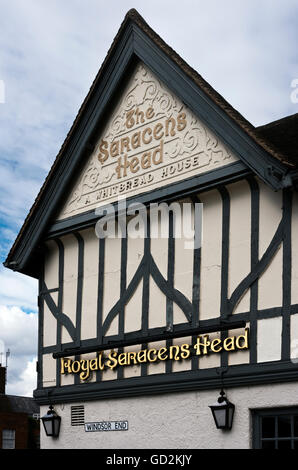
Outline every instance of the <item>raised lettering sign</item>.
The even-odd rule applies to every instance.
[[[117,200],[119,196],[131,196],[205,172],[236,161],[236,159],[216,137],[190,110],[187,106],[170,92],[144,65],[140,64],[123,93],[123,96],[100,136],[93,152],[77,181],[59,217],[64,218]]]

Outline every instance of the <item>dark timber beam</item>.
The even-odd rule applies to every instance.
[[[177,332],[169,332],[165,331],[163,334],[155,335],[151,335],[144,337],[140,336],[139,338],[109,342],[101,345],[95,346],[78,347],[65,349],[64,351],[52,353],[54,359],[68,356],[85,354],[94,352],[121,348],[127,346],[150,343],[152,342],[183,337],[228,330],[242,328],[246,326],[246,321],[237,321],[235,322],[220,322],[219,324],[210,326],[194,328],[195,329],[187,329]]]

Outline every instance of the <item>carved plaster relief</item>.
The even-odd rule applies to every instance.
[[[144,192],[209,171],[218,167],[229,164],[237,160],[228,150],[202,122],[149,71],[143,64],[139,64],[132,78],[123,93],[123,97],[113,113],[97,143],[94,150],[68,198],[59,218],[66,218],[114,201],[123,196],[128,197]]]

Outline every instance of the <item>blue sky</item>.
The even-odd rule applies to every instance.
[[[255,126],[298,112],[298,104],[291,102],[291,82],[298,77],[298,0],[211,0],[207,2],[199,0],[170,1],[120,0],[12,0],[0,0],[0,81],[5,87],[5,103],[0,98],[0,257],[3,262],[54,160],[126,13],[132,7],[136,8],[154,30]],[[10,349],[8,380],[8,393],[30,395],[35,387],[35,359],[37,347],[37,313],[36,302],[37,288],[36,281],[5,269],[0,266],[0,349]]]

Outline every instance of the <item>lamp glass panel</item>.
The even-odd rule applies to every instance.
[[[60,423],[60,417],[55,417],[54,420],[54,436],[58,436],[59,435]]]
[[[228,411],[228,420],[229,428],[233,427],[232,426],[234,411],[234,407],[230,407]]]
[[[218,409],[214,409],[214,413],[216,421],[218,427],[222,427],[225,426],[226,422],[226,409],[224,408],[216,408]]]
[[[47,435],[50,436],[54,435],[53,434],[53,424],[52,419],[46,419],[44,420],[43,421],[44,427]]]

